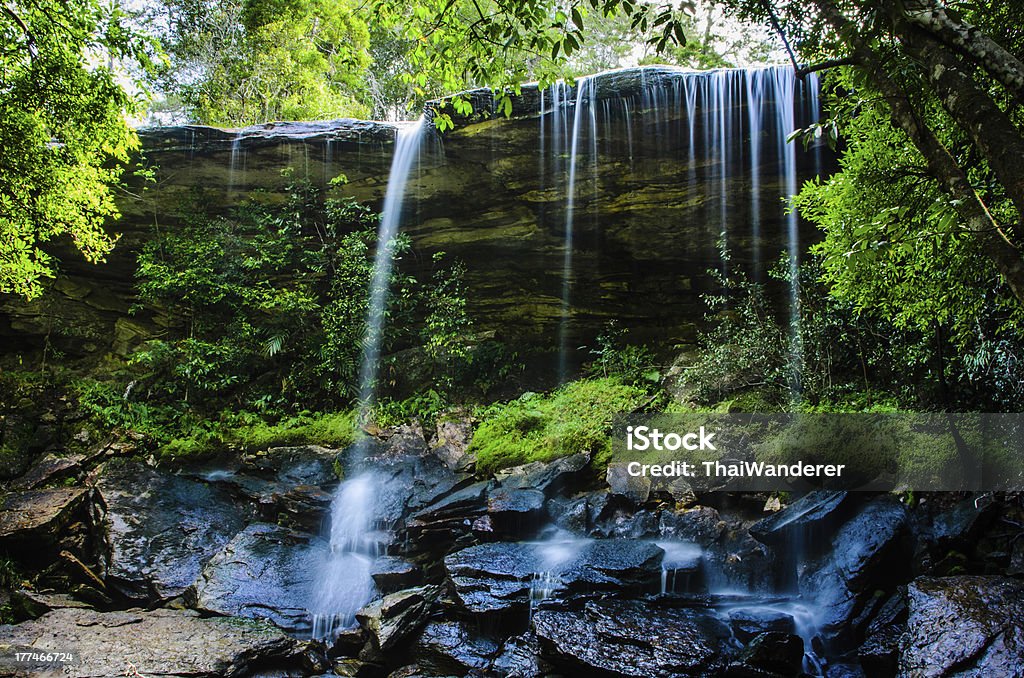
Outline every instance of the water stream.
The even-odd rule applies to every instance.
[[[313,638],[329,640],[340,630],[355,624],[355,613],[373,599],[376,590],[372,576],[373,561],[385,552],[391,537],[383,528],[379,507],[386,490],[381,479],[371,468],[362,468],[363,444],[357,441],[354,457],[349,464],[353,476],[340,484],[332,501],[329,534],[329,548],[313,592],[314,599],[309,608],[313,617]],[[379,227],[367,311],[367,326],[359,375],[359,422],[366,421],[370,414],[376,389],[394,256],[395,240],[400,228],[408,179],[419,154],[427,124],[424,117],[415,123],[399,127]]]

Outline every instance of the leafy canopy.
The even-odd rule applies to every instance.
[[[34,297],[41,293],[45,279],[53,277],[57,263],[53,241],[68,242],[90,262],[102,261],[116,241],[104,228],[105,221],[118,215],[112,188],[138,141],[126,118],[139,110],[141,100],[127,91],[117,67],[123,60],[145,70],[153,66],[154,45],[129,27],[128,17],[115,6],[95,0],[35,0],[30,2],[14,0],[0,10],[0,94],[0,291]]]

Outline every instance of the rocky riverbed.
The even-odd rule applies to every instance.
[[[656,488],[631,483],[615,468],[597,470],[583,454],[481,476],[465,451],[471,425],[449,421],[426,433],[418,425],[391,429],[360,444],[361,472],[349,451],[310,446],[273,449],[183,468],[153,464],[125,444],[103,445],[76,457],[44,457],[6,489],[0,514],[0,546],[17,569],[3,600],[9,624],[0,627],[0,675],[348,676],[1014,676],[1024,667],[1024,550],[1019,497],[950,495],[906,496],[827,492],[785,497],[696,492],[680,484]],[[368,556],[368,601],[327,633],[314,633],[314,614],[323,598],[339,485],[372,468],[373,538],[380,547]],[[342,570],[327,581],[343,594],[352,574]]]

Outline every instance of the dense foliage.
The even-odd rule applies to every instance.
[[[34,297],[41,292],[45,279],[53,277],[57,263],[54,241],[69,244],[91,262],[102,261],[116,240],[105,228],[106,221],[118,214],[112,192],[130,152],[137,148],[137,138],[125,119],[142,103],[127,91],[114,64],[125,60],[144,70],[151,66],[152,44],[129,28],[124,14],[114,5],[92,0],[51,1],[9,2],[0,9],[0,175],[0,291]]]

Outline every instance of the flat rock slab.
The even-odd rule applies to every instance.
[[[85,505],[91,496],[89,488],[77,487],[14,492],[4,495],[0,507],[0,543],[42,542],[51,545],[58,541],[62,529],[71,522],[77,511]]]
[[[0,675],[66,675],[82,678],[106,678],[125,675],[211,677],[229,677],[247,675],[256,668],[275,666],[308,670],[312,668],[305,644],[287,636],[269,624],[254,621],[222,618],[203,618],[191,611],[160,609],[149,611],[136,610],[102,613],[91,610],[66,608],[53,610],[38,619],[15,625],[0,626]],[[38,651],[74,653],[74,660],[65,664],[39,665],[20,665],[10,660],[14,651]]]
[[[139,462],[115,460],[107,464],[96,484],[107,505],[107,518],[110,549],[109,581],[125,595],[138,600],[159,601],[179,596],[195,581],[203,565],[244,526],[244,515],[224,490],[205,483],[151,468]]]
[[[906,632],[902,638],[899,668],[900,676],[923,677],[955,675],[966,678],[990,676],[1020,676],[1024,662],[1024,582],[997,576],[957,576],[945,578],[919,578],[908,586],[909,617]]]
[[[211,613],[269,620],[281,628],[295,632],[308,631],[310,623],[309,608],[320,565],[327,559],[328,546],[324,540],[272,524],[255,523],[250,525],[232,539],[206,564],[187,597],[193,607]]]
[[[540,641],[543,655],[559,666],[573,671],[572,675],[587,671],[606,671],[613,675],[645,677],[706,676],[720,675],[727,658],[723,651],[728,647],[729,629],[710,612],[696,609],[653,609],[640,603],[618,601],[588,602],[582,612],[543,610],[536,612],[533,619],[533,627]]]

